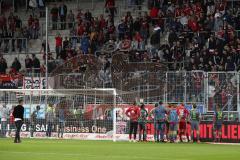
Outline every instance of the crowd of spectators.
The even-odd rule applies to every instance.
[[[238,54],[240,47],[240,42],[237,30],[240,29],[238,2],[233,5],[224,1],[215,1],[211,0],[203,1],[177,0],[179,1],[153,0],[148,1],[149,12],[139,12],[137,16],[132,16],[130,11],[120,19],[120,22],[115,22],[111,12],[105,18],[103,14],[98,17],[93,17],[90,11],[83,12],[83,10],[79,10],[76,16],[71,10],[69,14],[65,14],[66,23],[68,23],[68,27],[71,31],[70,38],[66,38],[69,42],[71,50],[84,54],[93,54],[102,48],[104,44],[111,42],[116,44],[117,48],[122,51],[129,52],[130,61],[147,61],[167,63],[170,70],[178,70],[182,69],[189,70],[220,71],[231,71],[238,70],[239,62]],[[59,46],[59,37],[56,37],[56,47],[57,59],[62,51],[65,58],[68,54],[64,53],[63,42]],[[108,9],[115,8],[115,4],[113,0],[108,0],[105,5]],[[80,42],[80,47],[75,45]],[[163,40],[167,38],[167,42]]]
[[[238,2],[232,2],[213,0],[202,1],[198,0],[148,0],[148,7],[149,11],[141,11],[141,6],[138,15],[132,15],[131,10],[118,19],[114,18],[117,11],[117,7],[114,0],[106,0],[105,7],[106,9],[104,14],[94,17],[90,10],[82,10],[80,9],[75,12],[69,8],[63,1],[59,3],[50,9],[52,28],[54,30],[69,30],[70,34],[66,36],[62,36],[61,34],[57,34],[55,38],[55,48],[56,54],[49,54],[49,60],[67,60],[79,54],[93,54],[99,56],[95,53],[101,50],[104,46],[114,44],[114,50],[119,50],[130,55],[128,60],[136,62],[151,62],[164,63],[168,64],[169,70],[193,70],[216,71],[231,71],[238,70],[240,61],[238,54],[240,50],[240,42],[238,34],[240,27],[240,11]],[[17,32],[22,32],[22,35],[27,38],[38,38],[39,22],[38,17],[30,16],[28,22],[28,26],[23,27],[20,18],[11,14],[8,19],[3,14],[0,18],[1,24],[0,28],[4,37],[6,31],[11,36],[18,36]],[[0,45],[6,52],[8,48],[4,41],[14,44],[24,43],[24,40],[5,39],[7,40],[1,40]],[[45,60],[45,42],[43,42],[41,51]],[[130,3],[134,5],[142,4],[143,1],[133,1]],[[111,61],[107,55],[105,61]],[[11,26],[14,20],[14,27]]]
[[[15,14],[11,12],[7,18],[4,13],[0,15],[0,51],[5,52],[3,53],[16,52],[22,52],[22,51],[26,52],[27,48],[27,44],[29,39],[38,39],[39,35],[39,31],[40,27],[39,20],[36,16],[34,17],[30,15],[27,22],[22,22],[21,18]]]
[[[36,54],[32,54],[32,56],[26,55],[24,62],[25,61],[24,67],[22,65],[17,57],[14,58],[10,66],[8,66],[9,64],[5,58],[1,55],[0,56],[0,74],[12,74],[16,73],[16,74],[20,72],[22,68],[24,68],[26,69],[26,73],[32,73],[30,72],[37,73],[44,73],[45,69],[44,65],[42,65],[40,64],[40,60],[34,55]]]
[[[203,1],[197,0],[187,1],[189,0],[167,1],[149,0],[150,16],[153,24],[157,24],[161,29],[162,32],[168,30],[168,43],[163,45],[159,48],[157,48],[158,54],[158,58],[163,62],[170,62],[175,65],[170,66],[170,69],[175,70],[183,69],[190,70],[219,71],[233,71],[239,69],[239,58],[238,54],[240,47],[238,32],[237,32],[240,28],[239,18],[240,18],[239,2],[232,2],[212,0]],[[179,62],[185,61],[185,66],[179,64]]]

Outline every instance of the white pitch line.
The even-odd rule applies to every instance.
[[[234,145],[232,146],[236,145],[236,146],[240,145],[240,143],[218,143],[210,142],[206,142],[206,144],[210,144],[219,145]]]
[[[125,159],[129,158],[134,159],[144,159],[149,160],[151,158],[158,158],[160,160],[169,160],[169,158],[155,157],[151,157],[147,156],[149,157],[137,156],[132,156],[131,154],[131,157],[123,155],[98,155],[86,154],[82,154],[66,153],[66,154],[51,152],[24,152],[8,151],[0,151],[0,153],[17,154],[22,154],[43,155],[51,155],[68,156],[78,156],[76,157],[80,156],[95,157],[103,156],[104,157],[117,158],[121,158]],[[183,160],[189,160],[187,159],[180,159]]]

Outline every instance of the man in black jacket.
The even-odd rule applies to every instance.
[[[66,22],[67,10],[67,6],[63,3],[59,6],[58,10],[61,23],[61,28],[62,30],[66,28]]]
[[[23,104],[23,100],[21,99],[20,98],[19,103],[14,109],[13,114],[16,127],[16,131],[14,143],[21,143],[20,137],[20,133],[23,122],[24,110]]]

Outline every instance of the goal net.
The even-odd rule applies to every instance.
[[[14,89],[10,90],[2,89],[0,91],[0,108],[4,106],[9,110],[9,116],[6,130],[8,131],[5,133],[14,136],[14,135],[11,131],[14,122],[11,119],[11,113],[13,109],[18,103],[19,98],[24,100],[24,123],[22,127],[22,137],[44,137],[65,138],[91,140],[116,140],[116,90],[111,88],[109,89]]]

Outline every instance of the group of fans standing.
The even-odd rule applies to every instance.
[[[155,104],[155,108],[149,112],[146,109],[144,104],[137,105],[136,101],[131,107],[127,109],[125,114],[129,117],[130,121],[129,140],[131,142],[137,142],[137,132],[139,132],[139,141],[147,141],[147,123],[153,122],[154,128],[154,142],[167,142],[174,143],[179,141],[183,143],[183,137],[187,137],[186,138],[188,142],[194,142],[195,139],[200,144],[200,128],[201,114],[195,103],[190,111],[183,104],[177,105],[172,104],[170,105],[166,105],[161,102]],[[214,135],[213,136],[215,142],[221,142],[221,134],[223,119],[223,113],[220,109],[217,104],[213,120]],[[194,130],[196,133],[196,138],[193,136],[195,135]],[[188,132],[191,127],[191,133]],[[190,134],[191,134],[191,140],[190,138]]]

